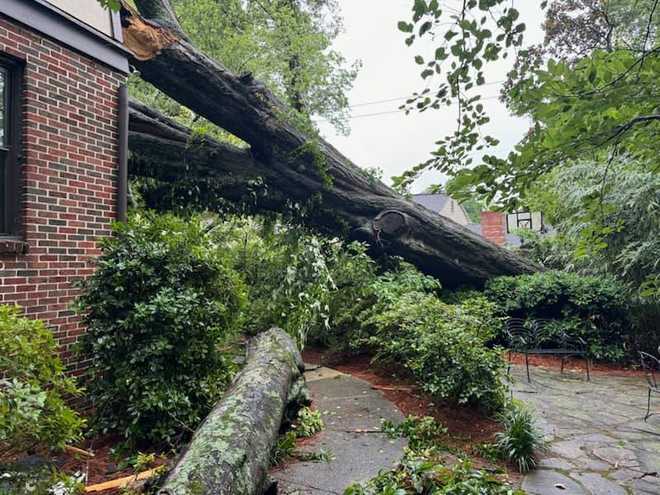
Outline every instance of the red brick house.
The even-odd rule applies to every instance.
[[[2,303],[19,304],[29,316],[43,320],[51,327],[61,348],[64,361],[74,373],[78,368],[70,348],[84,329],[70,307],[77,293],[73,283],[93,272],[92,259],[99,254],[98,239],[110,233],[111,223],[125,215],[126,203],[127,101],[125,82],[128,71],[127,53],[122,46],[121,29],[118,17],[91,0],[0,0],[0,299]]]

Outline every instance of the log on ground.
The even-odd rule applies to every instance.
[[[308,402],[307,390],[304,384],[302,359],[296,345],[288,334],[276,327],[253,338],[248,345],[248,355],[245,367],[235,378],[225,396],[214,408],[194,434],[190,443],[166,479],[159,493],[163,495],[260,495],[265,490],[272,449],[276,444],[281,426],[287,415],[296,406]]]

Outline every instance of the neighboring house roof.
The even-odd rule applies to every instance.
[[[448,195],[441,193],[435,194],[415,194],[411,197],[415,202],[431,210],[436,212],[440,212],[444,207],[447,202],[450,198]]]

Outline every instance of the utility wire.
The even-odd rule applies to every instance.
[[[395,97],[387,99],[371,101],[360,103],[354,105],[350,105],[349,108],[355,108],[379,104],[392,102],[410,99],[412,96],[408,94],[407,96]],[[489,86],[503,83],[506,80],[498,80],[500,81],[495,81],[484,84],[480,86]]]
[[[393,114],[405,112],[405,109],[399,109],[395,110],[385,111],[379,112],[363,114],[351,115],[347,118],[350,120],[354,120],[357,119]],[[489,100],[498,99],[500,96],[489,96],[491,97],[482,98],[477,101],[485,101]],[[319,118],[314,120],[318,122],[324,122],[328,120],[323,118]]]

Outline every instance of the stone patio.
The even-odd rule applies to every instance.
[[[532,383],[528,383],[523,366],[513,366],[513,396],[531,405],[549,442],[549,449],[541,461],[538,469],[523,478],[523,487],[529,495],[622,495],[627,494],[660,495],[660,416],[652,416],[644,423],[643,418],[646,411],[647,388],[643,377],[627,377],[607,375],[600,373],[592,374],[592,382],[586,382],[583,370],[569,370],[563,375],[558,371],[535,367],[531,368]],[[660,397],[655,396],[655,410],[660,414]]]

